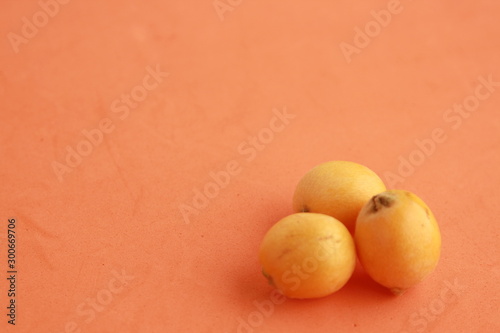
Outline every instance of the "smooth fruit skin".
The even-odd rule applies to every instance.
[[[376,195],[363,207],[357,219],[355,234],[355,242],[359,259],[366,272],[378,283],[388,288],[395,294],[401,294],[407,289],[417,284],[433,271],[439,261],[441,245],[441,239],[439,227],[433,214],[427,205],[413,193],[402,190],[391,190]]]
[[[297,213],[288,216],[277,222],[266,234],[261,244],[259,252],[259,258],[264,276],[287,297],[301,299],[322,297],[333,293],[345,285],[354,271],[356,260],[355,246],[351,235],[342,223],[330,216],[313,213]]]
[[[293,210],[296,212],[311,212],[320,213],[332,216],[345,224],[348,229],[353,233],[357,216],[362,207],[375,195],[386,190],[385,185],[375,172],[364,166],[353,162],[345,161],[331,161],[319,165],[310,170],[299,182],[296,188],[293,199]]]

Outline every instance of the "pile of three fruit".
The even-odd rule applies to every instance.
[[[387,190],[381,179],[370,169],[357,163],[344,161],[333,161],[316,166],[301,179],[296,188],[293,200],[294,213],[277,222],[266,234],[260,246],[259,258],[264,276],[288,298],[316,298],[326,296],[342,288],[352,275],[355,267],[357,254],[361,264],[369,276],[395,294],[399,294],[423,280],[436,267],[440,254],[441,240],[439,228],[435,218],[427,205],[413,193],[402,190]]]

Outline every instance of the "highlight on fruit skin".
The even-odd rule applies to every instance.
[[[350,278],[354,270],[356,261],[355,245],[351,235],[345,226],[339,221],[328,215],[313,213],[296,213],[283,218],[270,228],[264,237],[259,250],[259,259],[264,277],[283,294],[290,298],[302,299],[323,297],[335,292],[344,286]]]
[[[409,191],[399,190],[390,190],[376,195],[362,208],[357,219],[354,237],[359,260],[364,269],[373,280],[386,287],[395,295],[399,295],[420,282],[434,270],[439,261],[441,246],[441,237],[439,227],[435,218],[429,207],[417,196]]]
[[[296,212],[309,212],[320,213],[332,216],[342,222],[353,234],[357,215],[367,201],[373,196],[386,190],[386,186],[377,174],[367,167],[357,163],[348,161],[331,161],[318,165],[306,173],[298,183],[295,190],[293,198],[293,210]]]

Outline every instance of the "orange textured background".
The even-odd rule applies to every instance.
[[[401,0],[387,24],[376,23],[374,15],[397,1],[221,1],[226,10],[219,15],[212,1],[73,1],[55,6],[52,0],[8,1],[0,5],[0,332],[78,332],[499,332],[499,254],[500,52],[500,2],[493,0],[462,1]],[[356,161],[374,169],[390,186],[414,191],[430,205],[440,224],[443,240],[441,261],[430,278],[397,299],[372,282],[359,267],[347,285],[334,295],[318,300],[270,303],[271,288],[261,275],[257,257],[259,242],[273,223],[291,212],[291,199],[295,185],[305,172],[318,163],[336,159]],[[17,326],[7,325],[7,219],[17,220]],[[53,163],[66,164],[67,147],[91,150],[58,178]],[[139,93],[145,77],[151,89],[133,108],[121,103],[122,94]],[[109,131],[89,149],[82,131],[97,129],[103,120]],[[212,185],[211,173],[226,169],[228,164],[235,171],[223,189]],[[166,73],[153,88],[147,72],[156,69]],[[346,57],[340,46],[358,45],[356,52]],[[273,121],[276,111],[290,115],[286,122]],[[371,29],[369,40],[354,36],[363,28]],[[452,108],[465,102],[471,110],[458,114]],[[428,156],[418,152],[419,143],[427,144]],[[195,193],[206,190],[212,198],[200,199]],[[480,88],[481,78],[498,82]],[[41,13],[46,2],[53,17]],[[430,144],[436,130],[440,141]],[[27,27],[35,19],[40,27]]]

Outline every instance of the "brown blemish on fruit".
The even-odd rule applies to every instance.
[[[306,206],[308,205],[303,205],[302,212],[309,212],[310,211],[308,207]]]
[[[394,203],[394,199],[390,196],[382,194],[380,194],[372,197],[371,202],[372,212],[376,212],[383,208],[384,207],[388,208],[389,207]]]
[[[268,283],[274,287],[276,287],[274,283],[273,278],[266,272],[262,269],[262,273],[264,277],[268,280]]]
[[[288,253],[292,252],[291,251],[291,249],[287,248],[280,254],[281,255],[277,258],[279,259]]]

